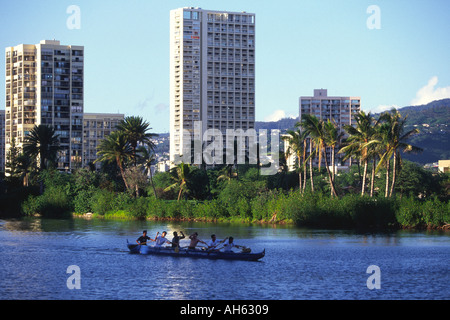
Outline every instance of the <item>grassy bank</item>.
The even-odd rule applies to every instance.
[[[277,223],[296,224],[302,226],[326,228],[359,228],[376,229],[399,228],[439,228],[449,223],[450,219],[449,211],[449,204],[440,201],[436,198],[425,201],[421,201],[411,198],[378,198],[362,197],[358,195],[349,195],[339,198],[332,198],[318,194],[307,194],[301,195],[297,192],[288,192],[270,191],[250,200],[239,198],[235,201],[227,202],[217,199],[205,201],[184,200],[180,201],[158,199],[151,197],[121,197],[113,193],[105,192],[92,198],[98,204],[97,209],[77,212],[76,216],[80,216],[87,212],[92,212],[92,217],[111,219],[185,220],[267,223]]]
[[[154,177],[155,189],[149,186],[141,188],[139,194],[128,191],[119,182],[111,180],[109,175],[81,169],[71,174],[65,174],[52,170],[42,171],[31,187],[22,187],[20,181],[10,185],[6,192],[0,193],[0,216],[5,212],[12,212],[19,216],[39,215],[45,217],[60,218],[74,215],[81,216],[87,213],[92,217],[108,219],[130,219],[211,221],[273,223],[296,224],[302,226],[321,228],[348,228],[376,229],[409,228],[421,229],[428,228],[442,228],[450,223],[447,181],[449,177],[426,175],[420,179],[407,180],[403,174],[398,178],[402,182],[401,187],[393,197],[384,198],[383,187],[375,184],[377,197],[361,196],[357,188],[340,188],[338,197],[331,197],[325,175],[318,175],[315,180],[315,192],[306,191],[302,195],[298,188],[298,173],[282,173],[272,176],[261,176],[255,167],[239,171],[239,178],[222,179],[223,170],[195,170],[195,175],[187,185],[188,188],[178,202],[178,189],[168,188],[172,181],[167,173],[159,173]],[[358,182],[358,171],[340,175],[339,185],[352,185]],[[409,172],[409,177],[419,177],[412,168]]]

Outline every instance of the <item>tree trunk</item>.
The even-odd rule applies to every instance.
[[[389,196],[390,198],[393,195],[395,183],[396,181],[397,165],[397,161],[398,157],[397,158],[397,153],[395,150],[393,158],[393,168],[392,181]]]
[[[153,180],[151,169],[151,167],[149,168],[150,178],[151,183],[154,193],[155,198],[156,200],[157,196],[156,190],[154,185]]]
[[[140,195],[139,191],[139,187],[138,184],[136,184],[135,189],[136,198],[138,198]]]
[[[179,202],[181,198],[182,192],[183,191],[182,187],[180,187],[180,191],[179,192],[177,201]]]
[[[116,159],[121,173],[121,175],[125,184],[127,190],[129,190],[129,187],[126,181],[124,172],[123,167],[122,165],[118,159]]]
[[[337,196],[336,189],[335,191],[334,183],[331,172],[328,165],[327,154],[326,156],[325,147],[323,150],[325,159],[325,163],[327,171],[330,181],[331,191],[331,195],[333,196]]]
[[[301,161],[301,155],[299,151],[297,154],[299,170],[299,192],[302,193],[302,178]]]
[[[374,185],[375,176],[376,162],[376,157],[374,157],[372,165],[371,181],[370,190],[370,197],[373,197]]]
[[[358,174],[360,185],[362,184],[361,168],[361,161],[359,158],[357,162],[358,170]]]
[[[306,188],[307,174],[307,163],[304,163],[303,171],[304,175],[303,182],[303,189],[302,189],[303,191],[301,192],[305,192]]]
[[[334,147],[331,147],[332,165],[332,172],[333,182],[335,179],[335,151]]]
[[[310,158],[309,162],[310,170],[310,176],[311,188],[311,192],[314,192],[314,188],[313,175],[312,156],[311,158],[312,150],[312,142],[310,138]]]
[[[365,192],[366,179],[367,173],[368,162],[366,158],[364,161],[364,169],[363,174],[362,181],[361,196],[364,196]]]
[[[390,159],[385,160],[387,161],[386,166],[386,179],[385,194],[385,198],[387,198],[389,194],[389,179],[390,163]]]
[[[303,142],[303,169],[304,173],[303,186],[302,192],[304,192],[306,188],[307,172],[306,154],[306,150],[307,146],[306,139],[304,139]]]

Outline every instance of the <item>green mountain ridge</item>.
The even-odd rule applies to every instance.
[[[418,128],[420,132],[409,140],[411,144],[423,149],[423,152],[416,154],[403,154],[403,158],[423,165],[436,162],[440,160],[450,159],[450,128],[448,125],[450,122],[450,99],[435,100],[425,105],[413,106],[408,106],[398,109],[402,116],[407,116],[407,125],[406,129]]]
[[[434,101],[424,105],[403,107],[398,109],[403,116],[408,116],[407,121],[407,126],[416,126],[420,131],[420,133],[412,137],[410,141],[412,144],[425,150],[419,154],[404,154],[403,157],[408,160],[423,165],[436,162],[439,160],[450,159],[450,127],[447,125],[450,124],[450,99],[443,99]],[[261,129],[273,130],[277,129],[284,133],[289,129],[293,129],[299,118],[284,118],[277,121],[270,122],[260,121],[255,121],[255,128],[257,132]],[[161,138],[166,141],[158,147],[158,154],[169,153],[169,133],[162,133]],[[373,115],[378,118],[380,114],[378,113]]]
[[[415,126],[421,131],[410,139],[410,143],[425,150],[419,154],[404,154],[403,157],[408,160],[424,165],[428,163],[433,163],[439,160],[450,159],[450,129],[448,125],[450,122],[450,99],[435,100],[425,105],[413,106],[406,106],[398,109],[403,116],[408,116],[407,121],[407,128]],[[299,119],[289,118],[285,118],[273,122],[255,121],[255,130],[263,129],[272,130],[276,129],[281,130],[282,133],[289,129],[293,129],[296,123]],[[380,113],[374,114],[377,119]]]

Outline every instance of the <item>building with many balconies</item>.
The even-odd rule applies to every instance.
[[[6,64],[6,76],[5,85],[6,89],[5,110],[5,147],[7,152],[14,138],[18,147],[22,147],[24,138],[34,126],[40,124],[53,126],[59,136],[60,149],[57,160],[58,169],[67,171],[81,166],[84,89],[83,85],[84,65],[84,46],[61,45],[59,40],[43,40],[38,44],[23,44],[6,48],[5,52]]]
[[[315,115],[319,120],[323,120],[325,121],[330,120],[335,123],[339,130],[345,134],[343,127],[346,125],[354,125],[356,124],[353,116],[360,111],[361,103],[361,98],[353,96],[328,96],[327,89],[314,89],[314,96],[303,96],[299,98],[299,115],[300,123],[302,120],[302,115],[307,114]],[[340,160],[341,155],[336,155],[338,158],[335,163],[339,168],[344,168],[349,165],[351,160],[344,162]],[[316,167],[318,164],[318,159],[316,158],[313,163]],[[327,156],[330,157],[329,147],[327,149]],[[326,164],[322,159],[322,167]],[[328,159],[328,163],[331,164],[331,159]]]
[[[200,143],[204,143],[203,136],[207,129],[217,129],[222,135],[224,148],[226,144],[226,129],[253,129],[255,122],[255,15],[251,13],[204,10],[199,8],[188,7],[170,11],[170,159],[172,166],[177,156],[181,156],[185,147],[190,148],[193,139],[200,139]],[[200,137],[194,137],[194,129],[197,124],[201,121],[201,125],[198,129]],[[191,138],[185,136],[186,131]]]

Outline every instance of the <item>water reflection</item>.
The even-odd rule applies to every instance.
[[[187,239],[190,234],[197,232],[202,240],[209,241],[211,234],[216,234],[219,239],[232,236],[236,239],[257,239],[265,240],[269,238],[273,238],[285,240],[290,239],[313,240],[319,245],[342,245],[346,243],[350,244],[395,246],[404,243],[413,242],[422,243],[428,237],[432,237],[432,242],[449,240],[449,232],[434,230],[429,230],[422,232],[403,230],[379,233],[358,232],[353,230],[327,230],[303,228],[290,225],[253,224],[225,223],[183,222],[159,221],[144,221],[85,219],[78,218],[72,219],[52,219],[24,218],[22,219],[0,220],[0,230],[5,230],[11,232],[39,234],[57,232],[63,234],[79,233],[88,235],[103,234],[114,234],[119,237],[129,237],[132,242],[140,236],[143,230],[147,230],[149,236],[154,237],[157,232],[167,231],[169,241],[174,231],[183,231]]]
[[[384,233],[367,233],[348,230],[323,230],[300,228],[293,226],[248,225],[224,223],[210,223],[84,219],[59,220],[29,218],[18,220],[0,220],[0,299],[177,299],[316,299],[450,299],[448,263],[450,259],[450,233],[400,231]],[[125,244],[128,239],[132,243],[142,234],[142,230],[148,230],[149,236],[155,237],[156,232],[167,231],[169,241],[174,231],[183,231],[186,236],[196,231],[204,241],[209,240],[212,232],[220,239],[232,235],[237,243],[251,247],[254,252],[266,249],[266,255],[261,262],[229,261],[216,261],[188,258],[162,257],[129,254]],[[364,287],[367,279],[366,269],[372,263],[381,267],[383,278],[382,291],[373,292]],[[82,291],[68,290],[65,285],[67,279],[66,270],[68,265],[78,265],[82,272]],[[190,240],[184,239],[181,244],[186,246]]]

